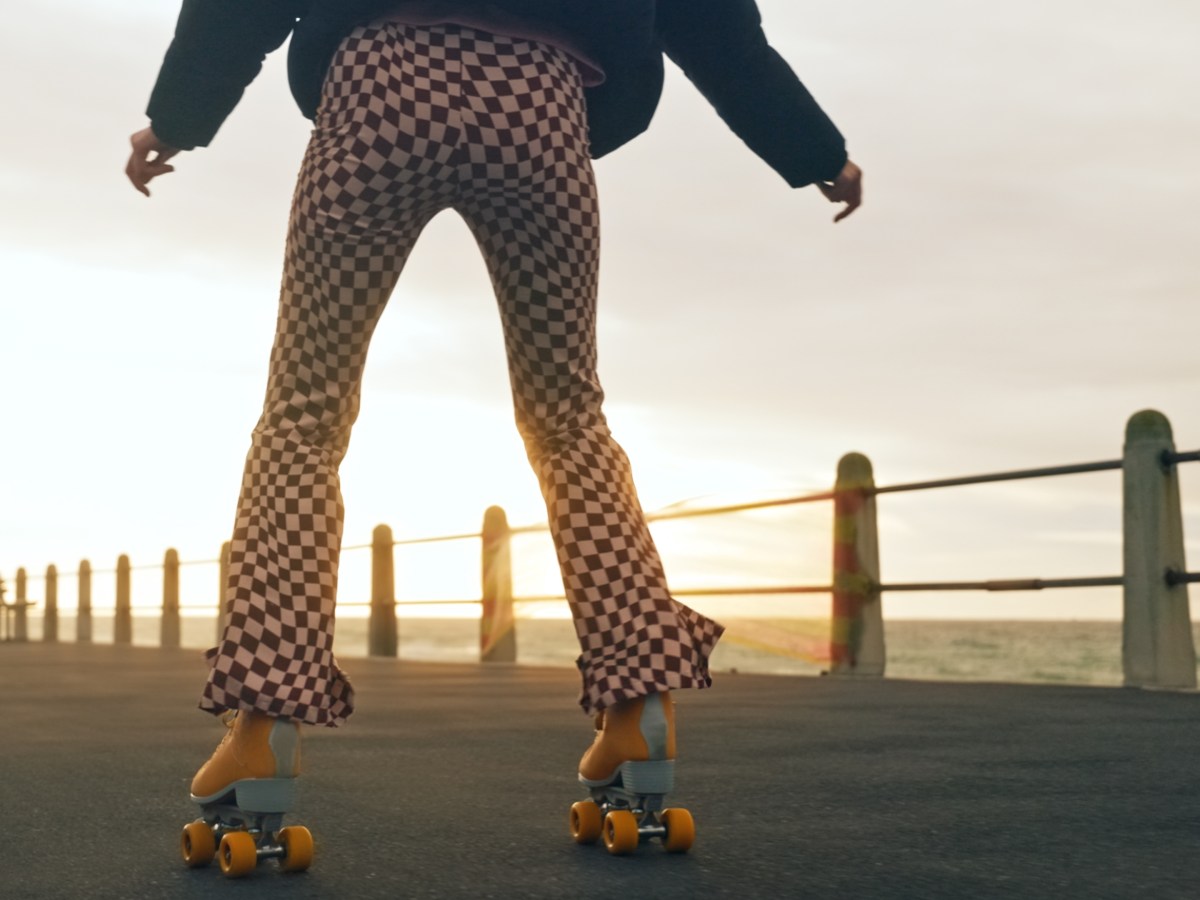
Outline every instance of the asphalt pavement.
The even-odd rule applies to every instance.
[[[194,708],[204,664],[196,651],[61,644],[0,644],[0,898],[544,898],[1196,898],[1200,890],[1200,699],[1196,694],[1079,687],[721,675],[712,690],[678,694],[680,756],[675,803],[693,811],[698,835],[692,853],[668,856],[654,843],[623,859],[572,842],[567,831],[567,808],[582,796],[573,771],[590,737],[590,721],[577,709],[577,673],[565,669],[345,660],[357,690],[359,711],[344,729],[307,730],[300,805],[290,820],[309,826],[316,839],[316,862],[306,874],[283,874],[267,863],[243,881],[226,881],[216,867],[187,871],[178,859],[178,831],[196,814],[186,795],[190,777],[221,737],[221,724]]]

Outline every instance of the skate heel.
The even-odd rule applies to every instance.
[[[236,806],[243,811],[258,813],[285,813],[294,807],[296,798],[296,780],[292,778],[274,778],[270,779],[249,779],[238,782],[233,785]]]
[[[298,727],[293,723],[283,720],[274,720],[267,740],[276,764],[275,775],[279,779],[292,778],[300,774],[300,735]]]
[[[664,795],[672,792],[674,788],[675,772],[675,760],[652,760],[637,762],[627,762],[621,765],[620,770],[621,785],[628,793],[639,795]]]

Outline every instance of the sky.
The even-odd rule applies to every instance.
[[[871,457],[878,484],[1118,458],[1127,417],[1147,407],[1168,415],[1180,449],[1200,449],[1197,239],[1200,235],[1200,8],[1181,0],[1017,0],[1003,5],[932,0],[759,0],[769,37],[838,124],[865,176],[865,206],[835,227],[832,208],[813,188],[794,191],[736,139],[674,68],[650,132],[597,165],[603,226],[599,345],[609,424],[630,455],[645,508],[797,495],[830,488],[839,456],[857,450]],[[187,560],[212,560],[229,531],[248,435],[257,418],[273,329],[286,211],[309,127],[287,96],[282,51],[274,56],[210,148],[183,155],[147,201],[123,180],[124,161],[174,24],[175,6],[160,0],[44,0],[9,11],[0,40],[10,122],[0,134],[0,573],[11,585],[16,569],[73,571],[81,558],[105,572],[122,552],[149,568],[172,546]],[[513,525],[538,522],[545,513],[512,421],[499,325],[482,263],[464,225],[447,212],[428,226],[373,341],[360,420],[342,471],[347,546],[365,545],[381,521],[402,538],[477,531],[487,505],[503,505]],[[885,581],[1108,575],[1120,572],[1120,475],[1111,473],[879,498],[882,574]],[[828,582],[830,509],[820,507],[655,526],[673,586]],[[1116,618],[1119,590],[1025,594],[885,597],[886,616]],[[478,593],[477,545],[400,554],[400,594],[464,598]],[[518,546],[517,593],[555,589],[544,537]],[[721,614],[823,614],[828,599],[777,598],[737,609],[696,602]],[[1182,470],[1190,559],[1200,551],[1200,466]],[[366,552],[346,552],[342,601],[365,599]],[[184,602],[215,602],[215,568],[192,567]],[[152,603],[159,576],[150,568],[135,575],[135,598]],[[112,590],[108,574],[97,576],[97,604]]]

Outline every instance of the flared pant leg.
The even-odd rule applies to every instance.
[[[392,102],[384,109],[378,94],[399,89],[424,57],[414,47],[362,31],[344,44],[327,78],[321,109],[298,179],[289,226],[278,320],[262,417],[252,435],[232,538],[226,600],[228,623],[219,646],[209,653],[211,669],[200,706],[212,712],[247,707],[310,724],[339,725],[353,711],[353,689],[333,656],[335,604],[343,515],[338,473],[359,408],[361,383],[370,338],[418,235],[432,216],[449,205],[454,173],[449,167],[459,136],[446,122]]]
[[[596,186],[588,151],[583,89],[573,60],[561,52],[536,42],[504,43],[502,66],[491,66],[497,49],[477,36],[462,47],[466,74],[463,105],[464,151],[457,208],[475,235],[492,279],[502,319],[516,421],[545,498],[550,528],[581,649],[582,707],[592,713],[618,701],[664,690],[709,686],[708,657],[723,628],[672,598],[636,492],[628,458],[611,434],[601,408],[604,395],[597,376],[596,309],[600,230]]]

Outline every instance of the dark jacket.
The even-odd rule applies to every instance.
[[[847,159],[843,137],[785,62],[767,42],[755,0],[497,0],[493,5],[531,20],[545,21],[569,32],[605,70],[606,82],[586,92],[592,157],[602,157],[644,131],[655,112],[663,85],[663,52],[677,64],[745,143],[794,187],[835,178]],[[264,58],[293,34],[288,61],[289,82],[296,101],[305,116],[314,119],[325,74],[340,41],[354,28],[397,6],[394,0],[184,0],[179,21],[147,108],[155,134],[164,142],[185,150],[208,144],[261,69]]]

